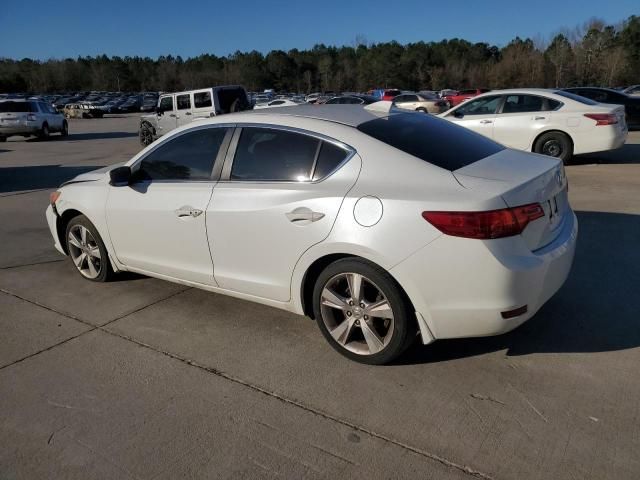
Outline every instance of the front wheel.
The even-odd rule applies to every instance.
[[[573,146],[571,141],[567,135],[561,132],[549,132],[540,136],[536,141],[534,145],[533,152],[542,154],[557,158],[566,163],[571,159],[573,152]]]
[[[347,358],[366,364],[387,364],[403,353],[415,338],[416,324],[410,304],[398,285],[388,272],[381,268],[365,261],[353,258],[338,260],[327,267],[319,276],[316,282],[313,295],[315,317],[321,331],[332,347]]]
[[[140,143],[144,146],[150,145],[153,141],[153,133],[151,127],[145,123],[140,126],[139,135]]]
[[[67,137],[69,134],[68,129],[68,125],[67,121],[64,121],[63,124],[61,131],[61,136],[63,137]]]
[[[70,220],[67,226],[66,233],[67,249],[70,257],[74,265],[80,274],[85,278],[92,281],[101,282],[107,282],[113,275],[113,271],[109,262],[108,253],[104,244],[94,225],[89,220],[85,215],[79,215]]]

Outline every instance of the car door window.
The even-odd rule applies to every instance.
[[[463,107],[458,108],[457,112],[467,115],[488,115],[495,114],[501,100],[501,96],[490,96],[472,100],[471,100],[463,104]]]
[[[544,101],[543,97],[528,95],[507,95],[502,109],[502,113],[515,113],[538,112],[543,110],[543,105]]]
[[[141,160],[138,171],[134,175],[135,180],[209,180],[218,151],[223,141],[228,128],[205,128],[189,132],[178,136],[162,144]]]
[[[303,134],[282,130],[250,127],[243,129],[237,147],[230,175],[231,180],[256,181],[309,181],[312,177],[312,171],[320,140]]]
[[[177,109],[180,110],[190,109],[191,107],[190,96],[189,94],[186,94],[182,95],[178,95],[176,98],[177,102]]]
[[[323,141],[318,156],[313,173],[312,179],[315,181],[322,179],[334,172],[342,162],[346,159],[349,154],[346,150],[331,143]]]
[[[212,103],[211,94],[208,90],[204,92],[200,92],[194,93],[194,108],[203,108],[212,107]]]
[[[163,97],[160,102],[160,106],[159,107],[161,111],[172,111],[173,109],[173,97]]]

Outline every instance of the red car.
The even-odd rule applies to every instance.
[[[382,100],[385,101],[391,101],[398,95],[402,93],[401,90],[395,89],[384,89],[382,93]]]
[[[454,95],[447,95],[443,98],[449,102],[450,107],[453,107],[463,102],[464,101],[476,96],[490,91],[490,89],[468,89],[459,91]]]

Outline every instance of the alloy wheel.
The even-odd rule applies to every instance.
[[[394,332],[394,314],[390,303],[380,288],[373,282],[362,274],[349,272],[336,275],[328,280],[322,290],[320,305],[323,321],[329,333],[337,343],[348,351],[361,355],[373,355],[380,352],[389,344]]]
[[[91,279],[95,279],[100,275],[102,267],[102,261],[99,246],[90,231],[82,225],[78,224],[70,228],[68,238],[69,253],[78,271],[85,277]]]

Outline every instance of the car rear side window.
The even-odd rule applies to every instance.
[[[38,109],[34,102],[21,102],[9,101],[0,102],[0,113],[33,113],[38,112]]]
[[[284,130],[263,128],[245,127],[242,131],[237,147],[230,175],[230,180],[253,181],[309,181],[312,175],[312,171],[320,140],[310,136]]]
[[[228,128],[206,128],[189,132],[171,139],[144,157],[140,164],[139,172],[136,172],[136,178],[144,180],[210,180],[211,174],[215,160]]]
[[[323,141],[317,158],[313,175],[313,180],[315,181],[324,178],[332,173],[346,158],[350,153],[342,148],[328,142]]]
[[[194,93],[194,108],[203,108],[212,107],[212,103],[211,94],[208,90],[204,92],[200,92]]]
[[[190,96],[189,94],[185,94],[183,95],[179,95],[176,97],[177,103],[177,109],[179,110],[190,109],[191,107]]]
[[[452,171],[459,169],[503,150],[505,147],[481,135],[464,128],[452,124],[444,120],[417,113],[402,113],[383,118],[368,121],[358,126],[358,130],[378,140],[436,166]]]

